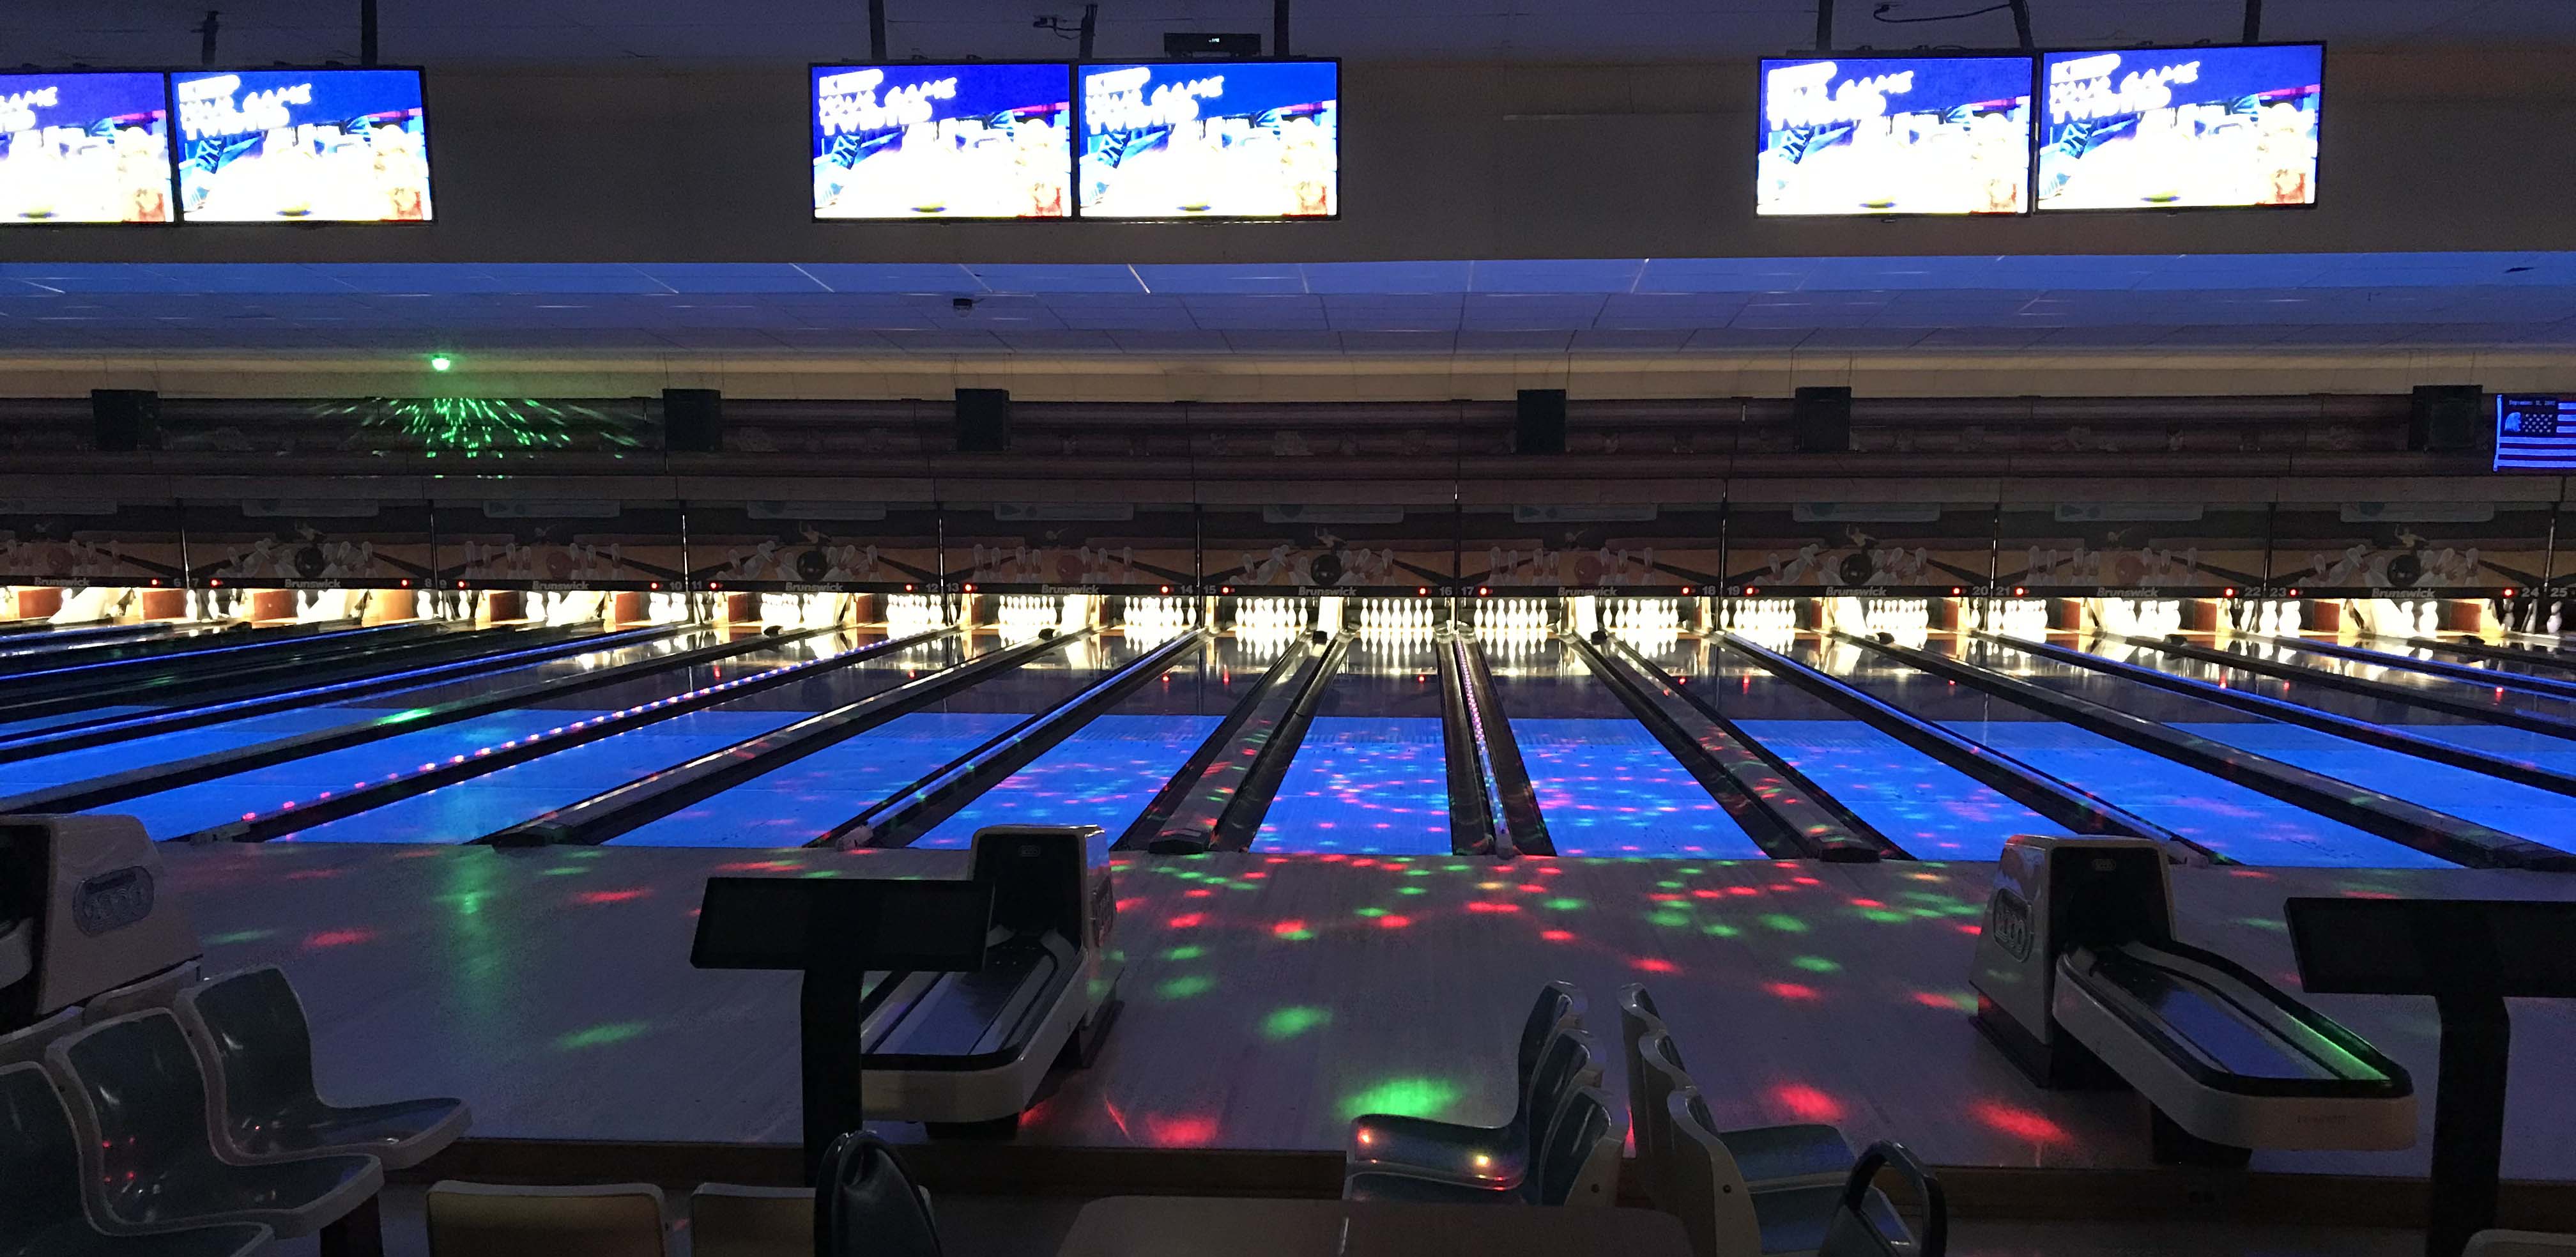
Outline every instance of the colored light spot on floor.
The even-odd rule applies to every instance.
[[[1671,962],[1662,958],[1646,957],[1632,961],[1633,967],[1645,972],[1667,974],[1679,972],[1679,968]]]
[[[1188,945],[1169,949],[1161,954],[1161,958],[1168,961],[1186,961],[1198,959],[1205,954],[1205,948],[1195,945]]]
[[[1299,941],[1311,939],[1315,936],[1303,920],[1286,920],[1273,925],[1273,936],[1286,940]]]
[[[1426,888],[1418,886],[1403,886],[1397,888],[1396,893],[1409,896],[1417,896],[1427,893]]]
[[[1204,1116],[1171,1116],[1148,1115],[1144,1120],[1148,1142],[1157,1147],[1200,1147],[1213,1143],[1219,1131],[1216,1119]]]
[[[1573,911],[1583,909],[1587,903],[1579,898],[1559,897],[1547,900],[1543,906],[1552,911]]]
[[[1692,920],[1685,914],[1666,912],[1658,912],[1648,916],[1649,923],[1661,927],[1670,928],[1688,926]]]
[[[1381,927],[1387,929],[1401,929],[1409,927],[1413,922],[1411,918],[1401,915],[1389,914],[1379,918],[1377,923]]]
[[[1380,907],[1370,906],[1356,909],[1354,915],[1365,918],[1380,918],[1388,915],[1388,910]]]
[[[1204,914],[1198,913],[1192,913],[1171,917],[1167,922],[1168,927],[1179,929],[1194,928],[1204,923]]]
[[[598,905],[633,901],[647,897],[651,893],[649,889],[628,889],[624,890],[580,892],[572,896],[572,902],[581,905]]]
[[[1340,1107],[1341,1116],[1347,1120],[1370,1114],[1424,1117],[1439,1117],[1454,1105],[1462,1094],[1461,1088],[1446,1079],[1419,1077],[1399,1077],[1379,1082],[1343,1098]]]
[[[1845,1116],[1845,1107],[1832,1096],[1818,1088],[1802,1083],[1788,1083],[1776,1086],[1771,1090],[1772,1099],[1797,1118],[1809,1122],[1838,1122]]]
[[[1765,914],[1759,918],[1762,924],[1776,931],[1791,933],[1801,933],[1808,932],[1809,928],[1805,922],[1797,917],[1785,914]]]
[[[1215,980],[1204,975],[1187,975],[1165,981],[1156,987],[1156,995],[1167,1002],[1191,998],[1213,989]]]
[[[1739,936],[1741,932],[1740,928],[1721,922],[1714,922],[1703,927],[1703,932],[1714,937],[1731,938]]]
[[[1970,993],[1956,992],[1949,993],[1925,991],[1918,991],[1911,994],[1913,1001],[1930,1008],[1971,1013],[1977,1010],[1976,996]]]
[[[303,944],[308,948],[327,948],[353,945],[372,941],[376,936],[373,931],[362,929],[345,929],[319,932],[306,936]]]
[[[1264,1038],[1276,1042],[1294,1038],[1330,1023],[1333,1014],[1327,1009],[1311,1006],[1291,1006],[1274,1010],[1263,1018],[1259,1031]]]
[[[643,1022],[622,1022],[618,1023],[604,1023],[568,1033],[555,1039],[552,1046],[559,1052],[579,1051],[626,1041],[639,1037],[647,1031],[648,1025]]]
[[[1800,956],[1792,959],[1791,964],[1795,967],[1809,972],[1822,973],[1838,972],[1842,967],[1840,963],[1825,957],[1817,956]]]
[[[2066,1130],[2045,1115],[1993,1101],[1980,1101],[1970,1106],[1970,1113],[1977,1120],[1995,1130],[2014,1137],[2041,1143],[2063,1142],[2069,1138]]]
[[[1543,941],[1554,942],[1564,942],[1572,940],[1575,936],[1571,932],[1558,929],[1549,929],[1541,932],[1539,936]]]
[[[205,943],[218,945],[244,943],[255,941],[273,936],[278,932],[273,929],[237,931],[209,936],[204,939]]]
[[[1775,997],[1791,1000],[1809,1001],[1820,999],[1820,993],[1813,987],[1796,983],[1766,983],[1763,988]]]

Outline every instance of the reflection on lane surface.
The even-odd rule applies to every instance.
[[[979,828],[992,825],[1100,825],[1102,844],[1114,843],[1283,650],[1286,638],[1248,639],[1219,637],[960,809],[915,842],[916,847],[965,847]]]
[[[1568,856],[1643,855],[1759,859],[1766,853],[1570,648],[1554,638],[1509,645],[1486,642],[1486,657],[1557,853]]]
[[[1258,850],[1447,855],[1451,850],[1438,666],[1431,640],[1427,636],[1361,637],[1351,644],[1342,671],[1332,680],[1254,840]]]
[[[1067,641],[919,710],[787,764],[612,839],[616,845],[764,847],[799,847],[1028,717],[1063,702],[1142,651],[1123,637],[1093,635]],[[1002,647],[996,634],[976,633],[969,657]]]
[[[2224,855],[2250,864],[2371,867],[2455,867],[2443,861],[2118,741],[2077,728],[1979,690],[1915,670],[1883,654],[1854,645],[1806,639],[1791,653],[1800,659],[1922,719],[1939,723]],[[1956,641],[1935,637],[1928,649],[1954,650]]]
[[[2484,722],[2476,718],[2331,688],[2145,648],[2103,644],[2097,647],[2107,656],[2185,677],[2382,725],[2417,736],[2491,754],[2528,761],[2563,773],[2576,774],[2576,741]],[[2252,644],[2240,643],[2251,658],[2274,658],[2303,663],[2332,662],[2340,674],[2375,680],[2393,680],[2401,677],[2434,680],[2415,673],[2340,660],[2310,652],[2287,653],[2252,649]],[[2464,682],[2443,682],[2440,690],[2426,690],[2462,700],[2494,702],[2495,689]]]
[[[583,744],[280,839],[314,841],[459,842],[492,833],[706,753],[900,684],[910,676],[955,662],[960,648],[953,636],[831,669],[809,678]],[[819,639],[818,654],[860,649],[883,639],[872,629]],[[784,650],[743,657],[749,671],[795,660],[803,656]]]
[[[1712,706],[1913,855],[1925,859],[1994,859],[2011,834],[2061,832],[2061,827],[1995,791],[1768,672],[1746,654],[1712,638],[1704,644],[1686,639],[1655,660]]]

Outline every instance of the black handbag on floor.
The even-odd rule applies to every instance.
[[[852,1130],[835,1139],[825,1153],[816,1181],[815,1257],[940,1257],[941,1248],[926,1196],[915,1186],[890,1144],[873,1134]]]

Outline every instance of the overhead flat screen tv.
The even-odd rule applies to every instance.
[[[182,222],[427,222],[433,217],[426,110],[420,70],[331,68],[179,72],[170,76],[179,134],[178,165]]]
[[[2043,59],[2043,135],[2038,165],[2039,211],[2313,205],[2317,199],[2324,49],[2319,43],[2048,53]]]
[[[172,222],[167,83],[159,72],[13,72],[0,75],[0,224],[164,224]]]
[[[1767,59],[1761,63],[1760,150],[1757,160],[1757,214],[1778,216],[2019,214],[2027,211],[2032,118],[2033,59],[2027,56],[1962,56]]]
[[[2493,469],[2499,472],[2529,471],[2556,474],[2576,471],[2576,400],[2555,395],[2499,395],[2494,398],[2496,410],[2496,439]]]
[[[833,220],[927,220],[1063,218],[1071,213],[1072,153],[1071,71],[1066,64],[973,63],[949,65],[816,65],[810,70],[814,217]]]
[[[1077,175],[1078,216],[1105,219],[1327,219],[1339,216],[1338,61],[1270,61],[1086,64],[1077,67],[1082,142]]]

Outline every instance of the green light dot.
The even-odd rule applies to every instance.
[[[1417,886],[1398,887],[1396,893],[1401,895],[1416,896],[1427,893],[1425,888]]]
[[[1387,915],[1387,909],[1371,906],[1373,907],[1365,907],[1355,910],[1355,915],[1366,918],[1375,918]]]
[[[1331,1022],[1333,1014],[1327,1009],[1310,1006],[1292,1006],[1276,1010],[1264,1017],[1259,1030],[1264,1038],[1275,1042],[1293,1038]]]
[[[1683,888],[1685,883],[1678,881],[1667,880],[1656,882],[1657,888],[1670,890]]]
[[[1705,933],[1715,937],[1730,938],[1739,936],[1741,932],[1737,927],[1723,923],[1712,923],[1703,927]]]
[[[1862,910],[1861,915],[1867,920],[1880,923],[1894,923],[1906,921],[1911,918],[1902,913],[1880,909]]]
[[[258,929],[238,931],[205,937],[204,941],[209,944],[233,944],[250,942],[273,936],[278,932],[273,929]]]
[[[645,1022],[624,1022],[597,1025],[563,1035],[554,1040],[553,1046],[559,1051],[575,1051],[627,1041],[641,1036],[649,1028]]]
[[[1805,971],[1817,973],[1830,973],[1839,971],[1842,967],[1838,962],[1821,956],[1799,956],[1791,961],[1792,965]]]
[[[1191,998],[1213,989],[1215,980],[1204,975],[1188,975],[1163,982],[1157,986],[1156,993],[1159,998],[1169,1001]]]
[[[1586,906],[1586,902],[1577,898],[1560,897],[1547,900],[1543,906],[1552,911],[1571,911],[1578,910]]]
[[[1686,926],[1692,923],[1686,914],[1659,912],[1647,916],[1648,921],[1656,926],[1669,928]]]
[[[1188,945],[1169,949],[1161,954],[1161,958],[1168,961],[1187,961],[1197,959],[1204,955],[1205,948],[1195,945]]]
[[[1797,917],[1785,914],[1766,914],[1759,918],[1764,925],[1777,931],[1792,933],[1803,933],[1809,930],[1808,925]]]
[[[1341,1116],[1347,1120],[1371,1113],[1423,1117],[1438,1117],[1451,1107],[1463,1093],[1455,1083],[1443,1079],[1414,1077],[1385,1080],[1344,1098],[1340,1105]]]

